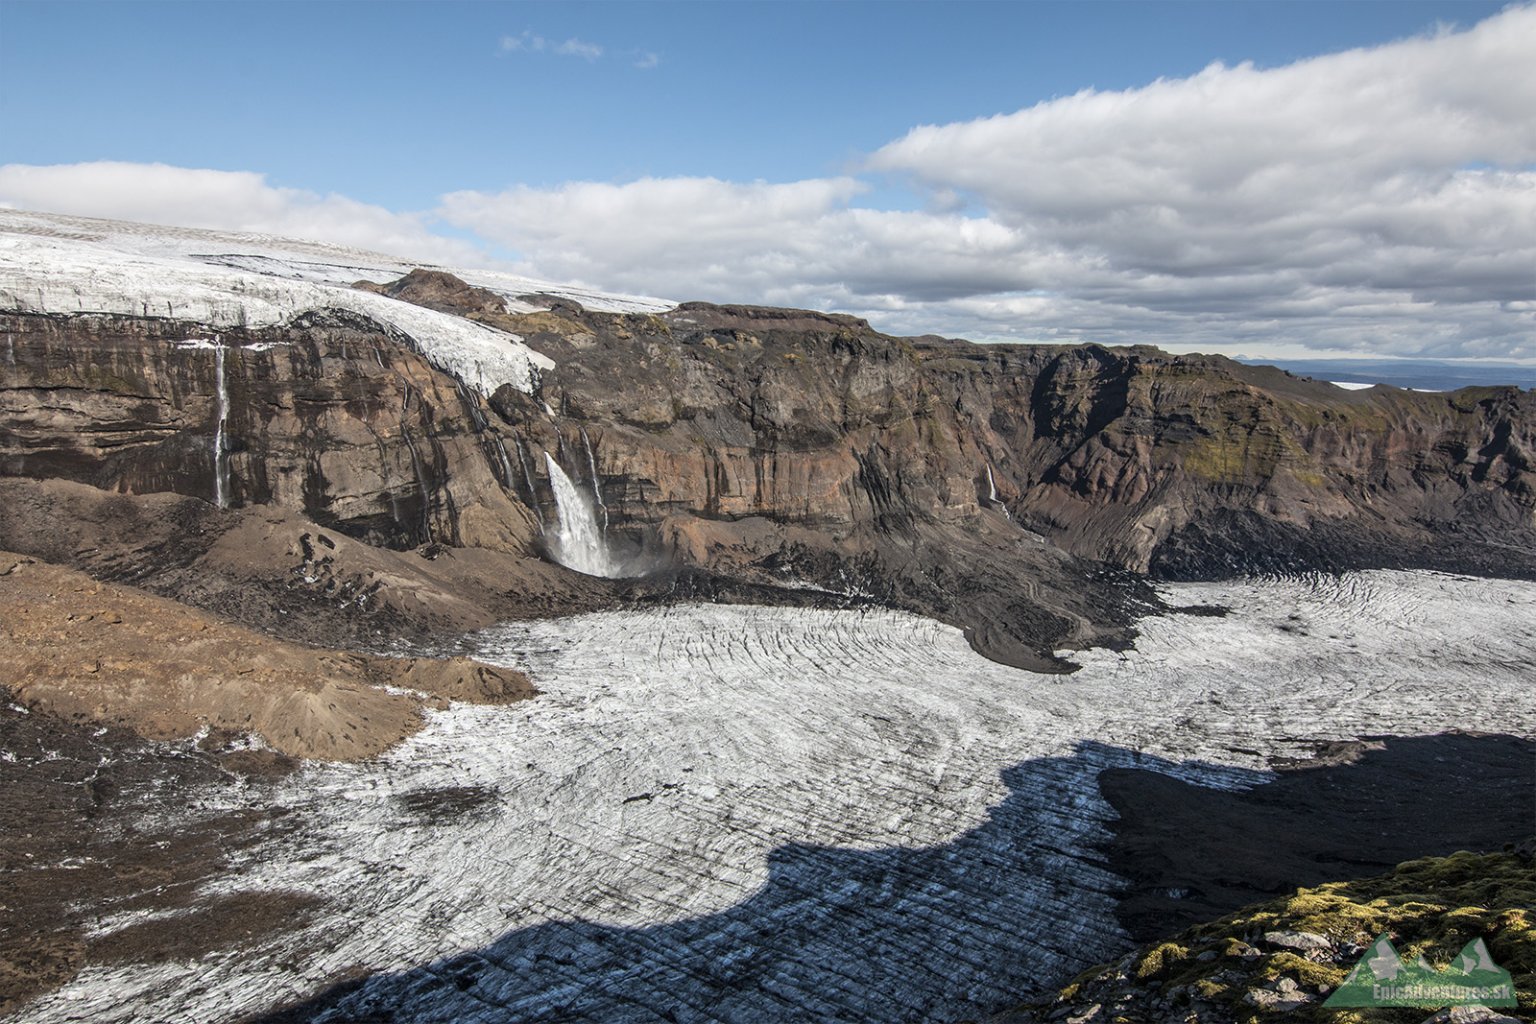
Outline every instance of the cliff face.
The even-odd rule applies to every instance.
[[[1536,394],[1498,388],[1429,395],[1382,388],[1353,392],[1216,357],[1175,357],[1150,349],[983,346],[937,338],[893,339],[848,316],[691,303],[662,314],[593,313],[558,298],[544,312],[518,313],[447,275],[420,273],[370,291],[499,328],[555,361],[527,392],[506,384],[487,399],[426,359],[407,334],[353,311],[311,310],[279,326],[222,330],[139,316],[9,314],[0,318],[6,344],[0,390],[0,474],[63,479],[130,494],[171,491],[230,507],[275,506],[354,539],[403,550],[429,543],[535,557],[559,515],[543,454],[548,452],[595,505],[609,541],[635,573],[691,567],[737,583],[819,588],[923,612],[967,629],[978,650],[1012,663],[1045,668],[1058,647],[1117,642],[1150,595],[1131,573],[1205,578],[1241,572],[1396,564],[1523,573],[1536,571]],[[638,588],[611,584],[613,600]]]
[[[844,543],[917,536],[932,528],[980,532],[1004,516],[1077,556],[1173,575],[1222,574],[1233,570],[1469,560],[1510,567],[1505,551],[1531,538],[1536,500],[1536,395],[1512,389],[1473,389],[1442,395],[1377,388],[1357,393],[1216,357],[1173,357],[1155,350],[984,346],[934,339],[891,339],[852,319],[782,311],[690,304],[658,317],[508,318],[558,365],[544,380],[544,398],[563,415],[540,418],[526,398],[505,389],[494,402],[501,413],[547,445],[568,444],[585,431],[609,509],[620,523],[653,525],[677,549],[704,560],[720,522],[752,517],[813,528]]]
[[[0,392],[0,470],[4,475],[64,479],[129,493],[172,492],[206,499],[225,506],[272,505],[302,513],[316,523],[377,544],[406,548],[430,542],[526,551],[539,530],[527,507],[513,495],[503,434],[488,419],[482,398],[432,366],[403,337],[359,316],[337,311],[307,315],[286,327],[216,332],[180,321],[100,316],[0,316],[6,346]]]

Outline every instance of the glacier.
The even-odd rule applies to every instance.
[[[215,330],[277,326],[312,310],[339,309],[362,315],[408,336],[434,365],[487,395],[505,384],[533,394],[539,373],[555,363],[526,345],[521,337],[454,316],[350,287],[357,280],[387,282],[419,266],[396,258],[333,246],[261,236],[145,225],[0,209],[0,308],[42,314],[106,314],[183,320]],[[529,312],[543,307],[516,297],[538,293],[571,298],[593,309],[620,312],[652,312],[672,307],[662,300],[614,296],[488,271],[454,271],[457,275],[506,298],[510,312]]]
[[[905,613],[690,604],[503,625],[466,637],[451,649],[529,671],[543,696],[509,707],[452,706],[392,753],[361,765],[310,765],[278,791],[291,825],[201,894],[306,892],[323,900],[323,913],[282,937],[184,962],[90,966],[64,987],[20,1010],[16,1022],[236,1020],[313,994],[335,977],[381,971],[335,1008],[337,1021],[386,1005],[409,1021],[555,1021],[955,1020],[993,1012],[1040,978],[1061,978],[1127,947],[1114,915],[1116,882],[1095,850],[1113,816],[1095,783],[1103,768],[1137,766],[1227,790],[1267,780],[1273,759],[1309,757],[1316,742],[1466,729],[1536,736],[1536,584],[1416,572],[1374,572],[1163,587],[1173,613],[1144,619],[1132,649],[1072,652],[1082,668],[1070,675],[1038,675],[981,659],[954,628]],[[482,794],[473,811],[427,821],[411,810],[450,792]],[[222,797],[230,810],[266,796],[239,790]],[[133,914],[103,918],[100,932],[132,925]],[[1179,614],[1178,608],[1226,607],[1226,615]]]

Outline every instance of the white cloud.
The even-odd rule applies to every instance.
[[[565,56],[576,56],[590,61],[594,61],[601,57],[604,51],[602,46],[580,40],[576,38],[571,38],[553,46],[554,53]]]
[[[1511,8],[1477,26],[1267,69],[1215,65],[1191,77],[1119,92],[1086,91],[997,117],[915,129],[872,154],[858,175],[773,183],[689,177],[448,193],[436,215],[520,255],[526,273],[603,288],[688,298],[800,305],[859,313],[891,332],[1048,341],[1149,342],[1183,350],[1350,352],[1536,358],[1536,77],[1528,68],[1536,43],[1536,6]],[[316,237],[448,262],[484,262],[468,244],[433,236],[426,217],[270,185],[258,175],[103,162],[50,168],[0,167],[0,202],[57,211]],[[918,191],[920,211],[871,209],[871,177],[901,179]],[[527,32],[501,40],[503,52],[580,49]]]
[[[634,67],[641,70],[649,70],[658,67],[660,63],[660,58],[659,54],[649,51],[641,51],[637,55],[633,63]]]
[[[553,41],[528,30],[518,35],[503,35],[499,42],[500,53],[525,52],[548,52],[561,56],[574,56],[594,63],[605,54],[604,46],[574,37],[561,41]]]
[[[397,213],[336,194],[325,195],[269,185],[262,174],[119,162],[93,162],[50,166],[11,164],[0,166],[0,203],[22,209],[173,225],[271,234],[319,240],[433,262],[484,262],[476,246],[432,233],[422,215]]]
[[[526,30],[518,36],[506,35],[502,36],[499,43],[500,51],[504,53],[511,52],[536,52],[543,51],[547,46],[547,42],[544,37],[534,34],[530,30]]]
[[[926,194],[928,213],[859,209],[856,178],[763,185],[686,178],[449,195],[443,216],[520,251],[539,274],[680,297],[801,302],[865,313],[887,328],[1004,337],[1148,341],[1184,347],[1314,346],[1343,351],[1536,356],[1536,74],[1536,8],[1522,5],[1473,27],[1266,69],[1213,65],[1196,75],[1120,92],[1084,92],[997,117],[916,129],[870,156],[865,172],[899,176]]]

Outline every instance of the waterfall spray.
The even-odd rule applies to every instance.
[[[615,577],[619,575],[619,569],[608,550],[592,508],[585,495],[567,476],[553,456],[546,451],[545,457],[558,514],[558,527],[551,545],[552,551],[558,561],[569,568],[594,576]]]

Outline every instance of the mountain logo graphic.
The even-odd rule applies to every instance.
[[[1467,943],[1457,958],[1443,970],[1436,970],[1420,956],[1415,963],[1405,963],[1386,934],[1381,934],[1339,987],[1324,1004],[1324,1008],[1387,1007],[1391,1006],[1429,1008],[1464,1005],[1479,1005],[1489,1007],[1515,1007],[1517,1002],[1511,975],[1494,962],[1482,937]]]

